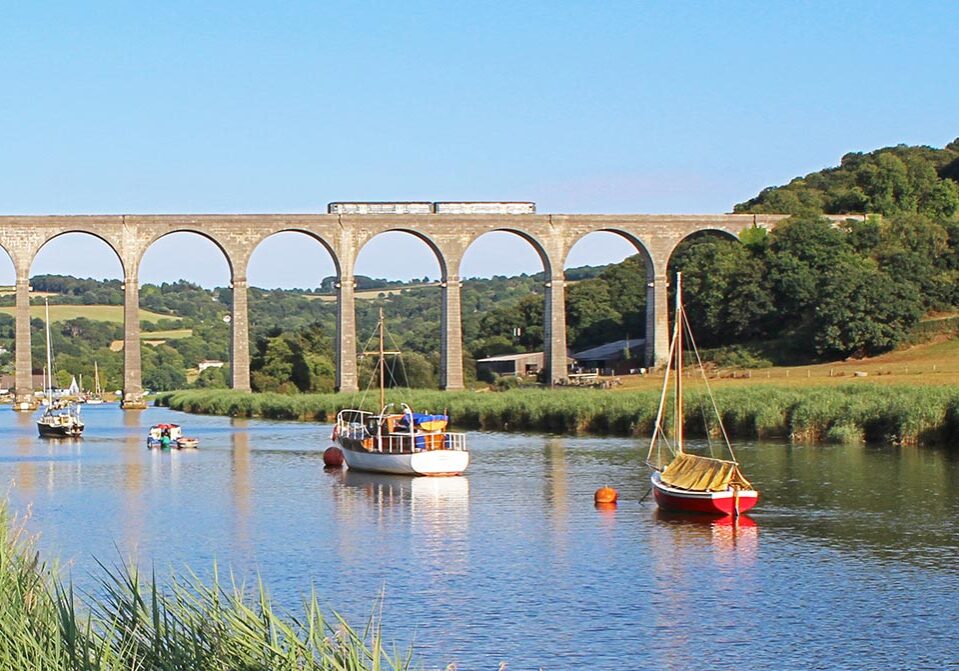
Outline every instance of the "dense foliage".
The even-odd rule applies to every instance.
[[[959,308],[959,187],[954,180],[959,153],[959,140],[942,150],[902,146],[844,156],[841,165],[762,192],[759,196],[736,207],[737,212],[781,212],[795,215],[768,234],[759,229],[747,232],[741,243],[713,237],[694,237],[682,244],[671,260],[671,273],[683,270],[687,311],[704,346],[724,346],[752,342],[778,360],[873,354],[890,349],[900,343],[925,312]],[[855,212],[877,216],[853,217],[836,226],[821,215]]]
[[[898,146],[885,148],[867,153],[850,153],[843,156],[839,166],[796,178],[786,185],[764,189],[757,197],[736,206],[734,211],[744,213],[829,214],[876,213],[888,216],[906,213],[922,214],[936,220],[952,218],[959,210],[959,138],[943,148]]]

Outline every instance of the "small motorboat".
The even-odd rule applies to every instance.
[[[147,449],[197,449],[199,441],[196,437],[186,437],[182,435],[182,430],[180,426],[176,424],[163,423],[152,426],[149,431],[147,438]]]
[[[46,406],[44,413],[36,420],[40,436],[46,438],[70,438],[81,437],[85,425],[80,418],[80,407],[74,403],[55,401]]]

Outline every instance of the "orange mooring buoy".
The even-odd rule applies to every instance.
[[[326,467],[333,468],[343,467],[343,455],[341,449],[335,446],[331,446],[326,449],[323,454],[323,460]]]
[[[594,495],[594,502],[597,504],[616,504],[618,497],[618,492],[613,488],[605,486],[596,491]]]

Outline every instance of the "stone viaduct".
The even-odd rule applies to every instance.
[[[259,242],[276,233],[292,231],[310,236],[329,251],[337,273],[336,387],[343,392],[357,390],[354,291],[354,266],[358,253],[367,242],[380,233],[395,231],[410,233],[425,242],[437,257],[441,273],[442,305],[440,376],[442,389],[463,389],[460,264],[469,245],[485,232],[508,231],[526,240],[540,256],[545,272],[545,358],[549,379],[555,382],[567,375],[564,263],[572,246],[587,234],[600,231],[616,233],[631,243],[647,262],[647,363],[660,364],[668,349],[667,263],[673,250],[684,238],[701,231],[717,231],[734,237],[748,227],[772,228],[785,215],[583,215],[535,214],[533,203],[423,203],[385,204],[333,203],[325,214],[0,216],[0,245],[9,255],[16,271],[16,392],[18,404],[32,396],[29,275],[33,259],[44,244],[62,234],[80,232],[99,237],[117,254],[124,276],[124,406],[135,407],[142,404],[140,350],[138,267],[148,247],[162,237],[177,232],[192,232],[208,238],[223,252],[230,270],[233,290],[232,335],[232,386],[240,390],[250,390],[246,265]]]

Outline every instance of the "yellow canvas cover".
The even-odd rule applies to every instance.
[[[424,421],[419,424],[420,428],[425,431],[432,432],[444,431],[447,425],[447,419],[436,419],[434,420]]]
[[[731,485],[742,489],[751,489],[751,484],[744,478],[735,462],[683,453],[679,453],[661,473],[661,481],[669,486],[694,491],[711,492],[727,490]]]

